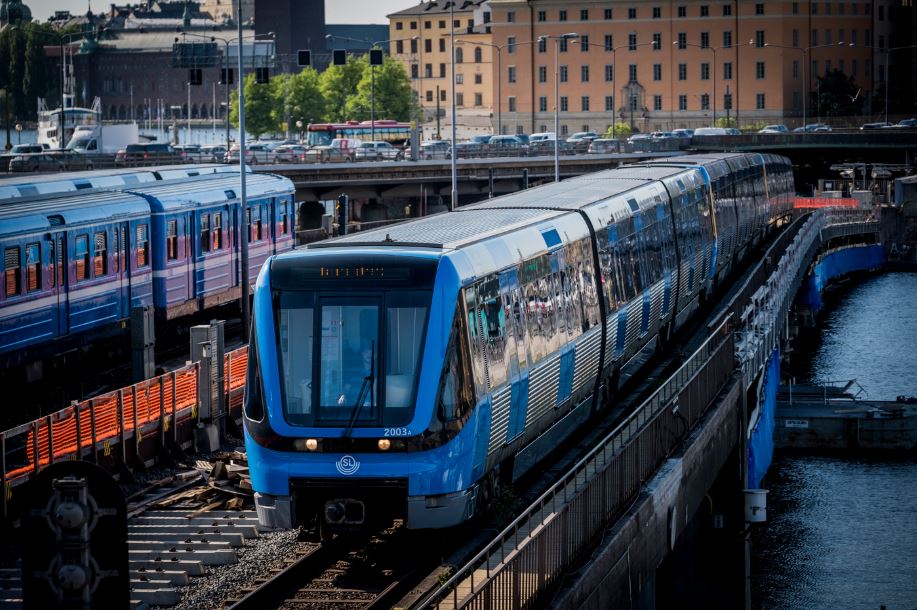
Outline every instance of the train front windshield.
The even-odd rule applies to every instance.
[[[374,292],[361,290],[352,292],[284,291],[274,292],[284,416],[291,425],[338,427],[405,426],[412,417],[431,294],[424,290]]]

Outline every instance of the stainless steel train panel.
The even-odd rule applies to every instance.
[[[530,372],[528,387],[529,391],[525,425],[526,432],[536,422],[540,421],[543,416],[553,410],[556,405],[557,390],[559,384],[560,362],[560,351],[549,356]]]
[[[598,374],[597,370],[601,347],[601,326],[596,326],[580,338],[576,346],[574,360],[573,393],[575,395],[587,385],[594,383],[594,376]]]
[[[491,419],[490,436],[488,444],[488,453],[489,455],[499,450],[505,444],[508,429],[510,405],[511,403],[511,388],[510,384],[506,384],[493,395],[492,400],[492,412]]]

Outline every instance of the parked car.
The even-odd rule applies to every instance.
[[[638,133],[630,136],[627,141],[631,144],[637,143],[641,141],[646,141],[651,139],[651,135],[643,133]]]
[[[825,124],[819,123],[806,124],[807,125],[794,128],[793,131],[795,133],[806,132],[806,133],[817,132],[828,132],[832,131],[831,126]]]
[[[470,141],[463,141],[455,143],[456,158],[475,158],[485,156],[485,149],[484,145],[478,142]]]
[[[591,154],[603,154],[620,152],[620,143],[617,139],[603,138],[599,138],[591,141],[589,146],[587,152]]]
[[[912,118],[908,119],[903,119],[893,126],[895,128],[917,128],[917,118]]]
[[[355,150],[354,156],[355,160],[374,160],[378,161],[385,160],[394,160],[399,161],[404,158],[404,152],[385,141],[371,141],[361,143],[360,147]]]
[[[56,151],[54,152],[30,153],[13,156],[9,163],[9,172],[50,171],[90,170],[94,167],[90,157],[70,152]]]
[[[47,150],[40,144],[34,143],[36,144],[20,144],[14,145],[10,151],[10,154],[15,156],[20,155],[34,153],[41,153]]]
[[[860,126],[859,130],[871,130],[888,128],[893,127],[893,124],[888,122],[875,122],[873,123],[867,123]]]
[[[550,140],[552,141],[557,138],[554,132],[540,132],[529,135],[529,144],[531,144],[546,140]]]
[[[115,165],[120,166],[153,165],[166,165],[179,163],[180,159],[179,153],[168,143],[147,143],[143,144],[130,144],[116,153],[115,160]]]
[[[172,148],[179,154],[180,162],[185,163],[198,163],[202,162],[203,158],[200,145],[190,144],[184,145],[176,145]]]
[[[470,141],[478,143],[484,145],[488,144],[490,140],[493,136],[493,134],[481,134],[471,137]]]
[[[517,133],[518,134],[513,134],[516,138],[520,140],[523,144],[528,145],[529,143],[529,137],[527,134],[523,134]]]
[[[568,143],[564,140],[557,140],[551,138],[549,139],[541,139],[534,141],[530,141],[528,152],[529,156],[552,156],[555,152],[555,141],[557,145],[558,154],[570,154],[574,149],[574,145]]]
[[[729,135],[726,128],[716,127],[702,127],[694,130],[693,136],[720,136]]]
[[[313,146],[306,151],[305,159],[309,162],[349,162],[354,160],[355,151],[360,147],[363,141],[352,138],[335,138],[327,145]]]
[[[416,157],[420,160],[447,159],[451,159],[451,142],[443,140],[428,140],[421,143]],[[409,146],[405,151],[405,158],[411,158],[411,150]]]
[[[781,124],[775,124],[771,125],[767,125],[762,129],[757,132],[760,134],[782,134],[789,133],[789,129],[785,125]]]
[[[528,156],[528,146],[526,145],[514,135],[500,135],[498,136],[493,136],[489,141],[487,145],[488,153],[493,156],[512,157]]]
[[[245,162],[252,165],[257,164],[271,163],[273,160],[273,152],[269,150],[266,144],[257,144],[246,145]],[[239,163],[239,144],[234,144],[226,154],[223,160],[227,163]]]
[[[674,137],[679,138],[690,139],[694,134],[694,129],[676,129],[671,132]]]
[[[598,138],[598,134],[594,132],[589,131],[587,132],[577,132],[568,137],[566,141],[571,144],[575,144],[581,141],[585,140],[590,142],[593,140]]]
[[[274,149],[274,163],[289,163],[304,162],[306,159],[306,152],[308,149],[306,146],[298,144],[288,144],[279,146]]]
[[[651,138],[655,140],[674,139],[676,136],[670,131],[655,131],[650,134]]]
[[[205,163],[222,163],[226,153],[226,147],[223,145],[205,145],[200,148],[201,154],[201,161]]]

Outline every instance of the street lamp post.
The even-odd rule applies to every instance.
[[[579,38],[579,33],[567,33],[557,36],[541,36],[538,40],[542,40],[553,39],[555,43],[554,66],[554,82],[555,86],[554,97],[555,104],[554,111],[554,156],[555,182],[560,182],[559,159],[559,139],[560,135],[559,122],[559,48],[561,40],[569,40]]]
[[[502,95],[501,91],[502,75],[502,70],[501,66],[502,60],[502,50],[505,46],[492,43],[460,40],[455,40],[456,44],[468,44],[478,46],[488,46],[494,48],[497,54],[497,105],[496,109],[497,115],[497,133],[502,135]],[[519,45],[524,43],[515,43]]]
[[[718,48],[710,46],[704,46],[693,43],[683,42],[684,45],[698,48],[704,50],[708,50],[712,52],[713,56],[713,76],[712,74],[713,86],[712,113],[712,126],[716,126],[716,98],[717,94],[716,89],[716,72],[718,64],[717,59],[717,55]],[[674,41],[672,45],[679,45],[679,41]]]
[[[909,45],[905,46],[893,47],[884,49],[880,48],[875,48],[873,49],[885,53],[886,58],[885,69],[885,75],[884,116],[884,122],[888,124],[888,100],[889,84],[891,73],[889,62],[890,53],[896,51],[911,49],[917,48],[917,45]]]

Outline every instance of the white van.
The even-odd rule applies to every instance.
[[[726,128],[714,127],[702,127],[694,130],[694,136],[719,136],[728,135]]]

